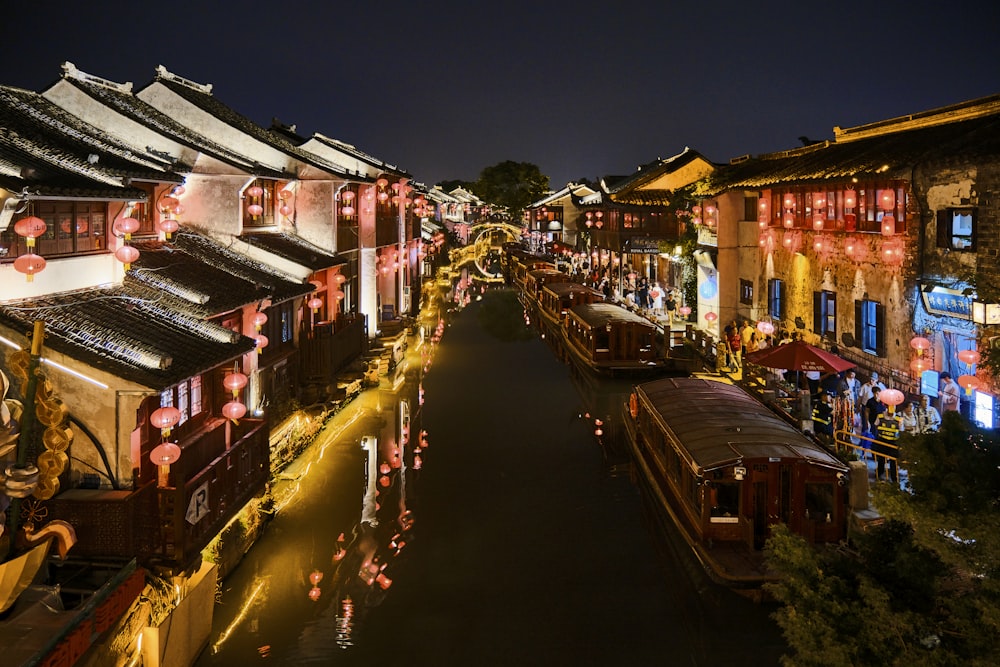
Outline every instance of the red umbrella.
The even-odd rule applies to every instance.
[[[839,372],[855,367],[855,364],[832,353],[808,344],[802,341],[795,341],[790,343],[779,345],[750,353],[746,358],[748,362],[761,366],[772,368],[801,371]]]

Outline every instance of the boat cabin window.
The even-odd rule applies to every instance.
[[[713,482],[712,494],[711,520],[717,523],[733,522],[738,521],[740,484],[736,482]]]
[[[832,483],[807,483],[805,486],[805,516],[810,519],[817,520],[825,520],[833,515],[834,509],[834,499],[835,495]]]

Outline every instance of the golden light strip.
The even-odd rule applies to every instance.
[[[58,369],[72,376],[76,377],[103,389],[109,389],[108,385],[52,360],[44,357],[41,358],[42,363]],[[1,342],[15,349],[21,349],[21,346],[13,341],[0,335],[0,342]]]
[[[213,644],[212,649],[213,654],[217,654],[223,644],[227,641],[229,637],[242,622],[246,617],[252,604],[258,596],[265,585],[265,581],[262,578],[244,603],[237,615],[229,625],[220,635],[219,639]]]

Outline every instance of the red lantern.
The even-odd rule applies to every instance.
[[[318,587],[312,587],[308,593],[308,597],[314,602],[318,600],[321,596],[321,589]]]
[[[314,570],[309,577],[310,582],[313,586],[317,586],[321,582],[323,578],[323,573],[317,570]]]
[[[391,472],[392,468],[388,462],[382,462],[380,465],[380,474],[387,475]]]
[[[384,192],[379,192],[377,196],[378,200],[383,203],[385,203],[389,198],[389,197],[388,193]]]
[[[317,279],[313,279],[308,282],[314,286],[314,291],[319,291],[325,289],[325,284],[321,281]]]
[[[930,349],[931,345],[931,340],[921,336],[916,336],[910,340],[910,347],[917,351],[918,356],[922,355],[924,351]]]
[[[254,337],[255,342],[258,353],[261,353],[264,347],[265,347],[270,343],[267,337],[263,335],[258,335]]]
[[[251,216],[255,218],[261,216],[263,212],[263,207],[258,204],[252,204],[247,207],[247,211]]]
[[[349,217],[354,215],[355,211],[354,206],[346,205],[342,207],[341,211],[344,216]]]
[[[971,349],[959,351],[957,355],[959,359],[966,364],[971,366],[977,364],[981,359],[981,355],[977,350]]]
[[[341,195],[342,201],[349,202],[354,199],[355,193],[351,190],[345,190]]]
[[[323,306],[323,300],[317,297],[313,297],[307,302],[307,306],[314,312],[312,313],[317,313],[319,309]]]
[[[282,204],[279,208],[279,213],[286,217],[290,217],[292,212],[292,207],[287,204]]]
[[[384,178],[381,178],[377,179],[376,184],[379,188],[383,188],[387,186],[388,184],[388,180]]]
[[[116,231],[124,236],[125,240],[131,240],[131,234],[137,231],[140,227],[140,223],[137,219],[128,217],[117,220],[114,226]]]
[[[253,186],[246,191],[252,197],[260,197],[263,193],[263,189],[259,186]]]
[[[335,290],[332,295],[337,301],[341,301],[345,298],[345,294],[344,292],[340,290]]]
[[[339,285],[342,285],[347,279],[345,275],[341,274],[338,273],[333,276],[334,282],[335,282]]]
[[[383,487],[388,487],[391,483],[391,479],[386,475],[382,475],[379,479],[379,484]]]
[[[178,408],[171,406],[164,406],[154,411],[150,417],[150,422],[153,427],[161,429],[164,436],[169,435],[170,429],[179,422],[181,414]]]
[[[856,196],[856,192],[853,190],[849,190],[844,192],[844,208],[855,208],[857,201]]]
[[[881,222],[881,229],[882,235],[887,236],[892,236],[895,232],[895,221],[894,216],[890,215],[884,215]]]
[[[812,206],[815,211],[820,211],[826,207],[826,201],[825,194],[821,193],[814,193],[812,196]]]
[[[794,228],[795,223],[795,217],[794,213],[788,212],[783,217],[783,226],[788,229]]]
[[[19,256],[15,259],[14,264],[15,270],[26,275],[26,282],[32,282],[35,274],[40,272],[46,268],[46,260],[42,257],[33,253],[28,253]]]
[[[705,314],[705,320],[711,323],[718,320],[718,314],[712,311],[710,311]]]
[[[957,384],[965,389],[966,395],[971,395],[973,390],[979,388],[981,385],[981,381],[974,375],[965,374],[960,376],[956,380]]]
[[[252,317],[252,322],[258,332],[263,326],[268,320],[268,316],[264,313],[259,311],[254,313]]]
[[[179,227],[178,221],[169,218],[161,221],[159,225],[160,230],[165,234],[165,238],[169,240],[171,235],[177,231]]]
[[[692,311],[691,307],[687,306],[681,306],[678,310],[678,311],[681,315],[686,317],[686,316],[690,315]]]
[[[888,406],[890,413],[894,412],[895,406],[899,405],[905,398],[903,392],[897,389],[890,388],[881,391],[878,395],[878,400]]]
[[[911,370],[914,374],[919,375],[932,368],[931,362],[921,357],[918,357],[911,361],[910,366]]]
[[[891,211],[895,206],[895,191],[888,189],[887,190],[881,190],[879,199],[880,203],[880,208],[885,211]]]
[[[179,200],[172,196],[166,196],[161,198],[158,204],[158,207],[161,213],[166,214],[173,212],[176,206],[180,204]]]
[[[825,217],[821,214],[816,214],[813,219],[813,226],[814,230],[819,231],[823,231],[825,224]]]
[[[230,401],[222,406],[222,414],[228,419],[235,421],[243,417],[247,411],[247,406],[238,401]]]
[[[794,194],[790,193],[786,193],[783,197],[783,204],[784,208],[789,209],[794,209],[796,206],[796,199]]]
[[[775,328],[772,322],[766,321],[761,321],[757,323],[756,327],[761,333],[765,335],[770,335],[774,333]]]
[[[134,263],[139,257],[140,253],[134,246],[128,245],[123,245],[116,250],[115,257],[124,264],[125,271],[129,270],[132,263]]]
[[[289,199],[293,193],[289,190],[283,189],[278,192],[278,197],[281,201],[285,201]]]
[[[226,389],[232,392],[235,398],[241,389],[247,385],[248,379],[245,374],[238,372],[232,372],[224,377],[223,384]]]
[[[176,443],[168,442],[164,442],[154,448],[149,455],[151,462],[157,465],[170,465],[178,460],[181,454],[181,449]]]
[[[14,226],[14,231],[19,235],[27,239],[26,243],[28,248],[34,247],[36,238],[44,234],[47,229],[46,223],[40,218],[33,216],[28,216],[16,222]]]

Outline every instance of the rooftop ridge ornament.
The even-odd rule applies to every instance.
[[[157,79],[169,80],[206,94],[211,95],[213,84],[200,84],[172,73],[162,65],[158,65],[155,70]]]
[[[133,89],[133,83],[129,82],[119,83],[90,74],[78,69],[73,63],[67,61],[62,64],[63,77],[76,79],[88,83],[111,89],[123,93],[130,94]]]

